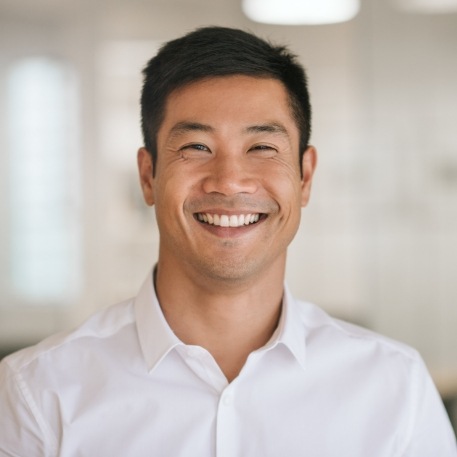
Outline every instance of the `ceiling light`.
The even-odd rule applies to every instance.
[[[242,5],[243,11],[249,19],[258,22],[272,24],[291,25],[312,24],[328,24],[348,21],[356,16],[360,7],[360,0],[243,0]]]

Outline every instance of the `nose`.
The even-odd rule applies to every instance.
[[[240,193],[255,193],[258,187],[258,182],[251,164],[249,164],[249,159],[245,156],[240,154],[236,156],[224,155],[221,154],[213,159],[208,168],[206,176],[203,181],[203,189],[205,193],[210,193],[214,192],[228,196]]]

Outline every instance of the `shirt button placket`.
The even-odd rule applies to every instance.
[[[236,444],[238,440],[236,434],[236,413],[234,405],[234,393],[231,387],[227,387],[222,393],[219,400],[217,415],[216,432],[216,457],[233,457],[236,453]]]
[[[231,393],[225,393],[222,397],[222,401],[225,406],[230,406],[232,403],[232,397]]]

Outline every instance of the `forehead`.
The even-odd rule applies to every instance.
[[[215,121],[226,118],[239,119],[258,121],[267,117],[282,119],[283,122],[293,122],[293,113],[289,97],[285,86],[278,80],[271,78],[264,78],[239,75],[232,76],[213,77],[190,83],[171,92],[166,101],[164,113],[164,121],[162,125],[179,118],[205,118]]]

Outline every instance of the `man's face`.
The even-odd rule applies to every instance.
[[[152,161],[146,150],[139,150],[139,168],[144,195],[147,203],[155,206],[160,235],[159,264],[165,262],[191,275],[226,281],[247,280],[275,268],[283,269],[287,247],[293,238],[299,225],[301,209],[308,201],[312,175],[315,164],[315,151],[311,147],[305,152],[303,162],[299,164],[299,132],[292,115],[286,90],[278,80],[239,76],[212,78],[190,84],[173,92],[167,99],[164,118],[157,135],[158,156],[155,173],[152,178]]]

